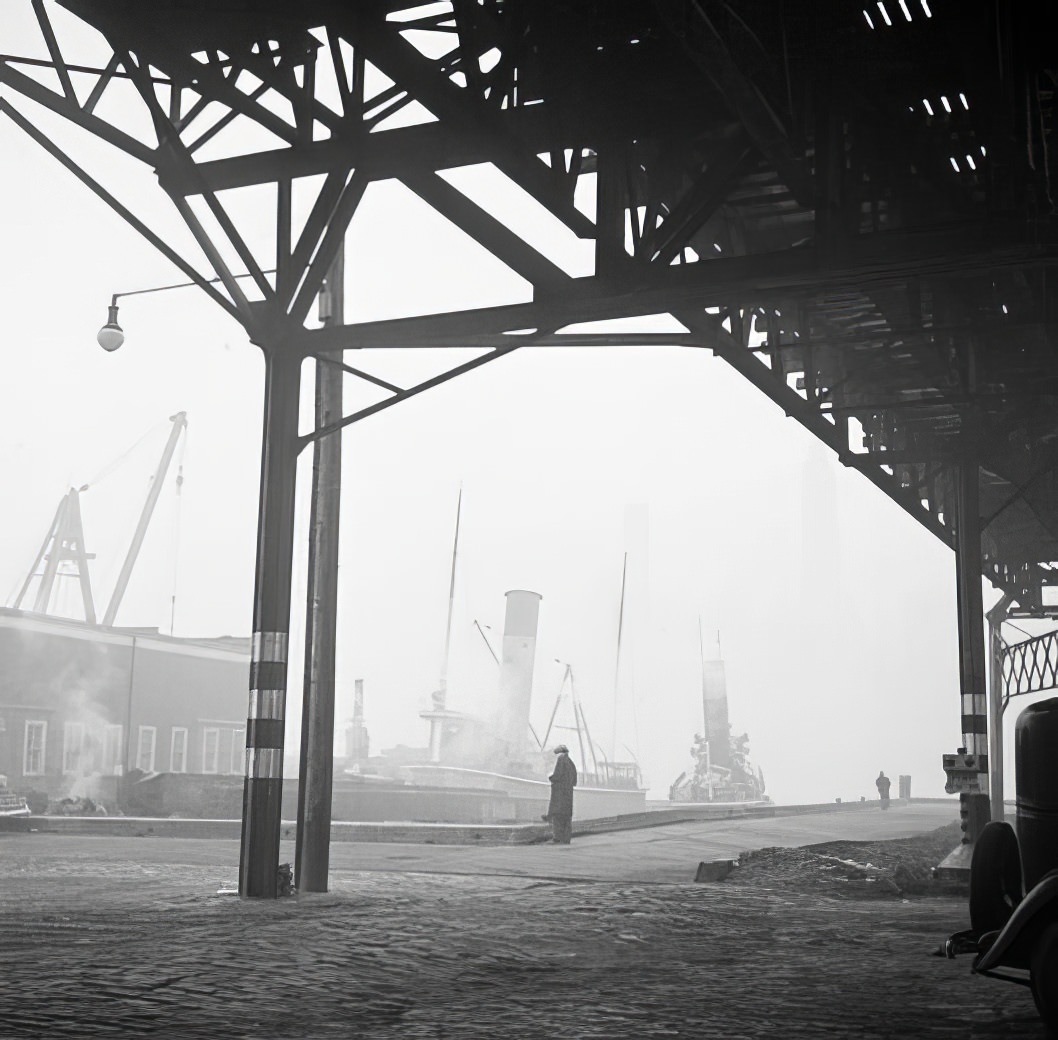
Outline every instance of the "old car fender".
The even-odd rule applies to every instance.
[[[972,967],[975,972],[989,971],[1000,965],[1028,968],[1031,955],[1031,943],[1037,933],[1048,921],[1058,918],[1058,868],[1048,872],[1017,906],[1009,920],[990,947],[975,961]]]

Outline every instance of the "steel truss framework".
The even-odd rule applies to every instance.
[[[178,255],[40,132],[12,100],[0,106],[241,322],[268,359],[259,573],[287,573],[291,460],[306,443],[520,347],[677,345],[714,351],[948,545],[960,535],[961,612],[970,626],[963,651],[964,703],[985,689],[976,565],[1029,612],[1043,607],[1042,587],[1058,582],[1058,431],[1054,269],[1058,255],[1048,143],[1054,121],[1055,37],[1039,4],[995,5],[985,0],[909,0],[891,11],[834,0],[777,8],[768,0],[630,0],[577,4],[532,0],[451,0],[419,6],[396,0],[280,2],[158,0],[145,20],[135,0],[58,0],[102,33],[112,53],[102,68],[75,64],[59,43],[44,0],[31,0],[49,50],[48,62],[0,56],[0,87],[61,115],[150,167],[202,249],[209,271]],[[532,300],[510,305],[306,330],[307,315],[369,183],[394,177],[531,285]],[[488,163],[577,238],[594,243],[594,273],[576,278],[453,184],[446,171]],[[267,779],[282,738],[286,577],[257,593],[255,620],[254,694],[272,706],[249,728],[250,777]],[[289,398],[302,359],[311,356],[373,383],[390,396],[371,408],[328,421],[299,440]],[[411,388],[396,386],[343,359],[343,350],[480,347],[481,356]],[[273,185],[275,255],[255,257],[225,206],[223,191]],[[131,82],[154,127],[147,141],[99,115],[100,103],[118,80]],[[591,323],[660,313],[675,317],[683,332],[627,333]],[[293,184],[316,174],[323,181],[303,227],[292,224]],[[272,142],[258,150],[219,154],[227,135],[248,124]],[[251,277],[246,293],[223,258],[229,250]],[[964,734],[979,735],[980,713],[964,711]],[[246,885],[268,887],[266,873]]]

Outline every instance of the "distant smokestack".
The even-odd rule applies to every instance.
[[[531,591],[513,590],[507,592],[496,728],[501,741],[506,745],[508,755],[518,758],[522,755],[528,742],[530,719],[530,706],[539,610],[541,595]]]
[[[725,666],[722,659],[702,661],[702,677],[705,729],[705,737],[709,741],[710,761],[712,765],[730,768],[730,729],[728,715]]]
[[[354,726],[362,727],[364,720],[364,683],[363,679],[356,679],[354,682],[354,697],[353,720]]]
[[[346,730],[346,757],[353,762],[354,766],[359,766],[367,760],[369,752],[369,745],[368,732],[364,724],[364,679],[355,679],[354,684],[354,698],[353,715],[350,726]]]

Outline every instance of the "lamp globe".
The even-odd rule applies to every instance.
[[[117,321],[118,307],[113,304],[108,307],[108,321],[99,331],[96,338],[98,343],[104,350],[111,352],[119,348],[124,343],[124,333]]]
[[[120,326],[115,323],[108,323],[101,328],[97,334],[96,340],[102,348],[109,352],[117,350],[124,343],[124,334]]]

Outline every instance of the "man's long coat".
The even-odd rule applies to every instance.
[[[571,817],[573,810],[573,789],[577,783],[577,769],[567,753],[560,753],[556,760],[554,772],[549,778],[551,785],[551,794],[548,812],[548,816]]]

